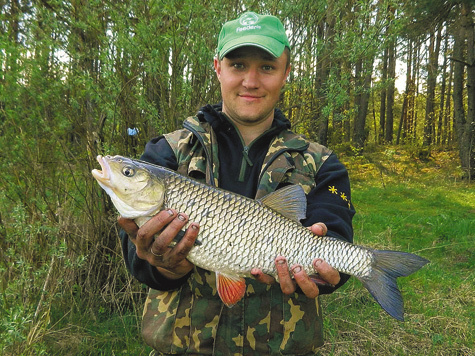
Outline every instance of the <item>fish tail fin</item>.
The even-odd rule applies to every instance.
[[[397,320],[404,321],[404,316],[403,299],[397,285],[397,278],[403,276],[407,276],[415,272],[429,262],[428,260],[419,256],[413,254],[402,252],[392,251],[372,250],[374,259],[370,275],[359,278],[365,287],[385,311]]]

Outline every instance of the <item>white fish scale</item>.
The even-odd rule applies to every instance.
[[[195,182],[183,177],[170,175],[167,187],[165,208],[173,208],[188,214],[190,222],[200,223],[200,232],[198,239],[202,244],[193,248],[189,255],[190,261],[205,269],[244,276],[248,276],[252,267],[259,267],[266,273],[276,275],[274,260],[279,255],[285,256],[290,264],[301,263],[308,274],[314,273],[312,262],[315,258],[322,258],[339,271],[359,276],[366,276],[371,272],[372,254],[367,249],[332,238],[314,236],[309,230],[298,223],[285,218],[271,210],[264,208],[256,201],[211,188],[206,190]]]
[[[348,244],[346,242],[331,238],[324,237],[318,239],[322,242],[319,246],[317,253],[332,266],[342,272],[352,274],[356,276],[365,276],[370,274],[372,262],[372,253],[363,247]]]

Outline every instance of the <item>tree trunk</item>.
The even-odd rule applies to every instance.
[[[362,81],[363,73],[362,75],[363,67],[363,59],[359,58],[355,65],[355,85],[356,91],[355,96],[354,103],[356,114],[354,121],[353,140],[354,144],[358,147],[360,147],[364,141],[364,122],[362,123],[360,122],[361,118],[360,114],[361,110],[361,104],[362,88],[363,84]]]
[[[314,109],[315,115],[311,118],[310,125],[310,130],[312,134],[320,144],[325,145],[327,144],[327,139],[328,117],[323,119],[322,108],[324,105],[322,98],[324,98],[323,91],[324,85],[328,79],[325,76],[326,56],[322,53],[326,50],[323,48],[320,54],[318,53],[315,73],[314,90],[316,94],[314,101]],[[317,24],[317,37],[323,41],[325,40],[325,36],[324,21]]]
[[[383,87],[381,91],[380,100],[380,107],[379,130],[379,134],[378,139],[379,143],[383,143],[385,136],[385,125],[386,117],[385,119],[386,111],[386,102],[387,92],[386,88],[388,75],[387,70],[388,72],[388,48],[384,48],[383,60],[382,75],[381,80]]]
[[[467,120],[464,129],[463,138],[461,148],[464,152],[465,162],[462,162],[462,166],[466,171],[470,182],[475,176],[475,95],[475,28],[473,18],[473,11],[471,2],[467,1],[463,4],[462,13],[465,19],[464,24],[467,43],[467,117],[466,115]]]
[[[411,39],[409,49],[410,57],[408,60],[406,77],[408,94],[407,112],[404,124],[403,137],[407,142],[414,140],[415,134],[414,120],[415,112],[415,82],[416,74],[415,70],[416,64],[416,58],[417,52],[416,45]]]
[[[453,57],[454,60],[453,65],[454,69],[453,90],[454,114],[456,134],[459,145],[461,142],[465,122],[465,113],[463,103],[464,68],[463,62],[464,34],[464,27],[460,25],[455,29],[454,40]],[[462,153],[461,155],[460,154],[462,160]]]
[[[412,73],[412,40],[409,40],[408,47],[407,55],[406,80],[406,84],[405,91],[403,97],[403,105],[397,135],[396,144],[399,144],[402,136],[403,139],[407,137],[410,131],[409,118],[409,109],[410,105],[409,103],[414,94],[413,92]]]
[[[419,74],[420,66],[420,56],[421,48],[419,40],[414,48],[413,61],[414,59],[413,68],[413,73],[414,93],[412,103],[412,114],[411,118],[412,122],[412,141],[417,143],[418,131],[417,133],[418,119],[418,111],[416,107],[416,99],[419,94],[419,82],[420,78]]]
[[[322,21],[323,28],[319,31],[324,33],[325,45],[322,55],[320,57],[320,63],[318,76],[320,76],[322,80],[320,83],[320,93],[319,97],[324,97],[324,90],[327,84],[330,73],[331,62],[330,61],[332,51],[333,53],[336,20],[333,3],[329,1],[325,16],[325,21]],[[328,114],[324,114],[321,109],[323,105],[319,104],[319,110],[318,137],[318,142],[324,145],[328,145],[328,138],[329,116]]]
[[[355,105],[357,108],[357,113],[355,119],[353,138],[354,143],[356,147],[363,148],[366,138],[365,125],[366,127],[366,117],[368,112],[368,108],[371,85],[371,78],[373,66],[373,57],[368,59],[360,59],[357,63],[356,68],[357,85],[356,90],[360,93],[355,96]]]
[[[437,144],[445,144],[445,136],[446,138],[445,128],[443,122],[444,122],[445,102],[446,81],[447,73],[447,59],[448,37],[447,30],[445,34],[444,45],[444,59],[442,69],[443,67],[442,78],[441,88],[440,101],[440,107],[438,120],[437,127]]]
[[[471,180],[475,172],[475,168],[473,143],[475,127],[474,107],[475,101],[475,71],[474,34],[473,20],[471,17],[471,6],[467,3],[463,3],[461,11],[459,25],[456,30],[454,37],[455,38],[453,54],[454,66],[454,87],[453,91],[454,105],[454,113],[456,133],[459,145],[459,152],[462,168],[465,173],[465,177]],[[467,116],[465,114],[463,98],[464,78],[464,65],[467,64]],[[467,59],[463,56],[466,47]]]
[[[406,91],[404,94],[404,96],[402,108],[400,120],[399,122],[397,135],[396,144],[399,145],[400,141],[401,134],[403,126],[404,121],[407,116],[407,111],[408,93],[407,86],[408,86],[406,83]]]
[[[434,138],[435,94],[438,64],[438,56],[440,48],[441,28],[439,28],[436,39],[435,33],[431,31],[430,38],[428,64],[427,95],[426,101],[425,124],[424,129],[423,146],[429,146],[434,142]]]
[[[450,61],[449,74],[447,89],[446,94],[446,98],[445,102],[446,102],[444,113],[444,135],[443,140],[448,146],[454,141],[453,116],[451,115],[452,105],[451,106],[452,101],[451,98],[452,94],[453,72],[453,61]]]
[[[386,142],[391,143],[393,139],[393,128],[394,122],[393,115],[394,99],[395,87],[396,55],[396,51],[395,47],[396,45],[394,41],[392,41],[389,46],[388,53],[388,76],[391,80],[390,84],[387,91],[387,102],[386,119],[385,138]]]

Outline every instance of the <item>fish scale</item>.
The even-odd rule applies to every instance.
[[[338,271],[355,276],[388,314],[399,320],[403,320],[403,301],[395,279],[414,273],[430,261],[419,256],[405,252],[376,250],[353,244],[328,236],[318,237],[300,223],[306,212],[306,195],[299,185],[290,185],[271,193],[259,200],[253,200],[246,197],[200,183],[166,168],[120,156],[97,156],[103,171],[93,170],[92,174],[109,195],[121,216],[134,219],[139,227],[161,210],[171,208],[187,214],[190,221],[200,224],[199,241],[190,251],[187,258],[197,266],[215,272],[218,293],[224,303],[230,307],[242,298],[246,289],[245,277],[250,277],[251,268],[260,268],[263,272],[277,277],[274,260],[278,256],[285,256],[289,264],[301,264],[309,276],[315,272],[312,265],[313,259],[322,258]]]
[[[189,255],[190,261],[208,270],[232,271],[238,275],[249,277],[252,267],[258,267],[265,273],[277,276],[274,260],[276,256],[285,255],[290,264],[299,262],[308,274],[314,273],[312,263],[315,258],[321,258],[341,272],[356,275],[360,277],[369,276],[371,269],[371,256],[364,248],[327,237],[316,237],[306,228],[299,223],[291,220],[262,205],[257,201],[238,195],[231,196],[225,191],[206,186],[206,193],[199,196],[201,202],[191,210],[188,209],[188,201],[197,199],[193,196],[199,191],[200,183],[172,172],[167,172],[165,209],[170,208],[186,212],[189,216],[189,221],[197,222],[201,226],[200,247],[192,250]],[[273,243],[264,244],[264,249],[258,251],[253,243],[269,240]],[[242,255],[232,255],[227,252],[232,245],[233,251],[241,251]],[[248,250],[257,250],[256,254],[244,256]],[[238,227],[247,225],[253,228],[248,230],[243,230]],[[332,248],[327,248],[330,240]],[[232,212],[228,217],[225,212]],[[208,252],[214,250],[213,255]],[[253,221],[252,225],[246,222]]]

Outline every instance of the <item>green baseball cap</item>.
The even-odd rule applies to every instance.
[[[269,15],[260,15],[253,12],[245,12],[237,19],[225,23],[222,28],[219,35],[218,42],[217,53],[220,60],[229,52],[237,48],[245,46],[255,46],[263,49],[267,51],[275,57],[281,57],[285,47],[291,48],[283,25],[277,17]]]

